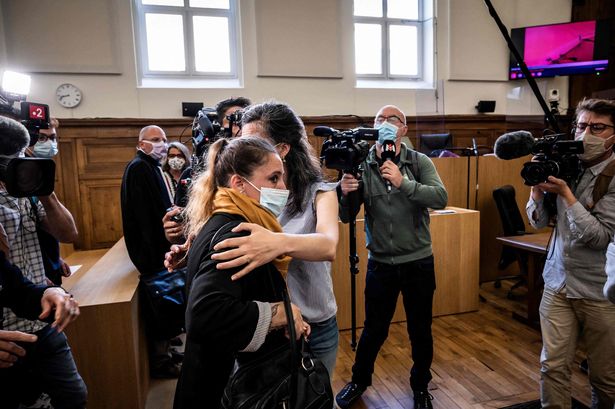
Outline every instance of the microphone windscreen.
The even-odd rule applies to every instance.
[[[392,160],[395,158],[396,152],[396,146],[394,141],[387,140],[383,142],[382,148],[381,157],[385,162],[387,159]]]
[[[515,131],[504,134],[497,138],[494,147],[494,154],[500,159],[508,160],[522,157],[531,154],[535,141],[531,133],[527,131]]]
[[[314,128],[313,132],[315,136],[331,136],[335,134],[335,130],[332,128],[325,126],[318,126]]]

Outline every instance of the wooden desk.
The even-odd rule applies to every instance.
[[[511,236],[497,237],[496,239],[504,245],[526,252],[528,255],[528,262],[527,271],[528,275],[527,282],[528,287],[527,304],[527,317],[513,311],[513,317],[535,328],[539,328],[539,306],[542,289],[542,270],[549,240],[551,236],[551,231],[529,234],[518,236]]]
[[[429,216],[436,275],[436,291],[434,296],[433,315],[438,316],[478,310],[480,221],[479,212],[462,208],[448,207],[456,213],[448,214],[439,214],[433,213]],[[333,284],[338,308],[337,318],[339,329],[351,328],[350,286],[348,225],[339,222],[340,238],[337,249],[336,259],[332,266]],[[358,218],[356,227],[357,243],[357,253],[359,257],[359,273],[356,278],[356,308],[357,326],[362,328],[365,316],[364,309],[364,294],[367,258],[367,250],[365,246],[364,220]],[[399,297],[393,322],[406,320],[401,297]]]
[[[75,252],[64,260],[70,265],[83,265],[76,273],[64,281],[64,287],[74,295],[80,305],[81,315],[66,331],[78,369],[88,388],[88,409],[143,409],[147,396],[149,378],[145,339],[139,313],[137,291],[138,281],[138,272],[129,259],[123,237],[109,250],[98,250]]]

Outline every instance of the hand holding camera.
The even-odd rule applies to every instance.
[[[165,235],[168,241],[175,244],[183,243],[184,239],[183,234],[183,227],[184,221],[183,208],[175,206],[168,209],[162,220],[164,229]]]
[[[353,175],[349,173],[345,173],[342,177],[340,184],[343,196],[347,196],[350,193],[358,190],[360,181]]]

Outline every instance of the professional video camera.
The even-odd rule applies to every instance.
[[[20,158],[0,157],[0,180],[4,183],[8,193],[14,197],[20,197],[43,196],[51,194],[54,190],[55,164],[53,160],[36,158]],[[23,74],[6,71],[3,76],[0,94],[0,114],[13,118],[23,124],[27,129],[30,135],[30,147],[38,141],[39,129],[49,129],[49,108],[47,104],[25,102],[29,90],[30,77]],[[15,106],[18,101],[19,107]]]
[[[533,161],[525,163],[521,171],[521,175],[526,185],[533,186],[546,181],[550,175],[570,182],[578,177],[582,170],[580,160],[577,155],[584,152],[583,141],[579,141],[557,140],[564,134],[557,134],[550,136],[546,136],[535,141],[532,152],[535,156]]]
[[[49,129],[49,106],[45,104],[32,102],[26,102],[27,95],[29,91],[30,81],[30,77],[26,75],[9,71],[6,71],[3,76],[2,83],[2,89],[0,92],[0,115],[5,115],[19,121],[27,128],[30,135],[30,146],[34,145],[38,139],[39,129]],[[16,106],[18,101],[19,107]]]
[[[355,175],[359,173],[361,164],[367,156],[369,149],[369,145],[367,141],[374,141],[378,139],[378,130],[371,128],[358,128],[342,131],[332,128],[324,126],[316,126],[313,131],[315,136],[323,136],[328,138],[323,143],[321,150],[320,159],[327,168],[339,170],[345,173],[351,173]]]
[[[52,193],[54,189],[55,169],[55,163],[52,159],[32,158],[6,158],[0,157],[0,181],[4,182],[7,192],[14,197],[23,197],[46,196]]]
[[[529,131],[517,131],[503,134],[496,140],[494,148],[495,154],[498,158],[508,160],[534,154],[534,161],[524,163],[521,173],[526,185],[533,186],[546,181],[549,176],[554,176],[569,182],[575,179],[581,172],[581,163],[578,155],[584,152],[582,141],[559,140],[567,134],[546,135],[542,138],[535,139]]]
[[[192,130],[193,161],[192,164],[193,168],[197,168],[204,158],[202,157],[207,151],[211,143],[221,137],[221,126],[214,108],[203,108],[198,112],[193,121]]]
[[[237,126],[241,127],[241,121],[243,114],[243,110],[240,109],[226,116],[226,118],[229,122],[229,127],[224,129],[225,135],[225,136],[231,138],[229,137],[237,136],[232,134],[232,131],[233,125],[237,125]]]

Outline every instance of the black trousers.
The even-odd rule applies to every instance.
[[[411,343],[413,364],[410,373],[410,383],[413,390],[426,390],[431,377],[430,368],[433,357],[433,341],[431,329],[433,295],[436,287],[433,255],[422,259],[398,265],[380,263],[370,259],[368,263],[365,292],[365,307],[366,317],[363,331],[359,340],[353,372],[352,381],[367,386],[371,385],[374,366],[379,350],[387,337],[399,294],[401,291],[407,319],[407,329]]]

